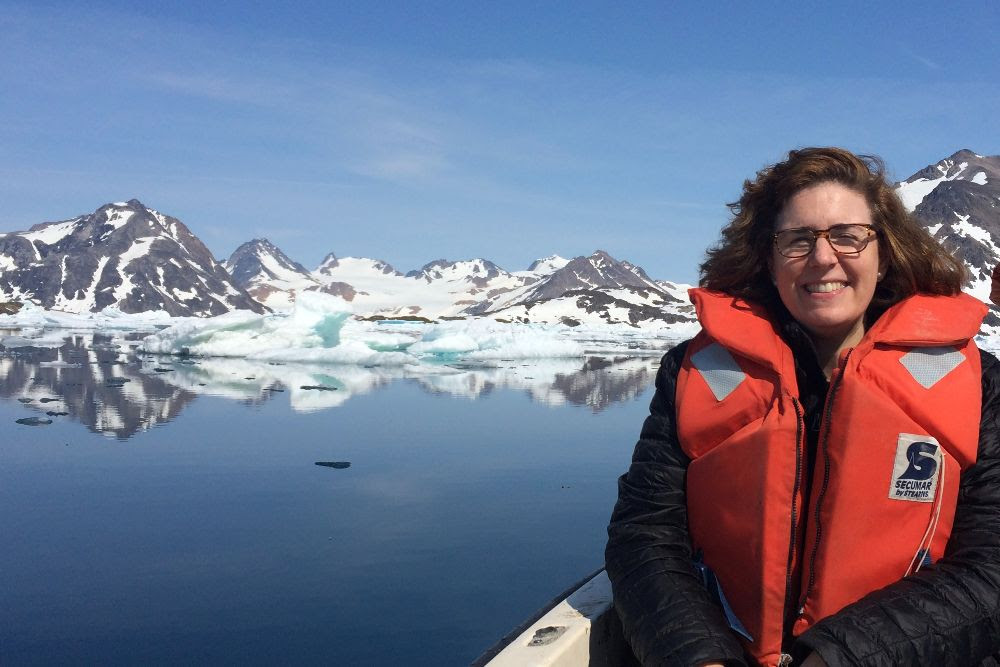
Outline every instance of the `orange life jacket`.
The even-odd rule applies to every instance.
[[[796,608],[795,635],[868,593],[896,581],[943,554],[954,518],[960,472],[976,461],[981,410],[980,356],[973,340],[987,307],[971,296],[912,296],[887,310],[854,348],[842,354],[827,396],[814,465],[807,515],[802,514],[806,430],[799,401],[793,355],[763,308],[725,294],[694,288],[690,293],[703,329],[689,345],[677,380],[676,405],[679,441],[691,461],[687,475],[687,507],[692,544],[715,574],[728,603],[753,639],[746,647],[765,666],[780,662],[784,610]],[[799,600],[786,599],[798,574]]]

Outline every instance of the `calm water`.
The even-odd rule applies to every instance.
[[[275,662],[342,664],[466,664],[565,587],[601,565],[606,523],[615,497],[615,478],[626,468],[649,398],[657,360],[650,357],[508,364],[500,369],[438,367],[431,373],[389,369],[257,364],[244,361],[135,358],[126,340],[77,334],[60,349],[3,349],[0,370],[0,535],[0,663]],[[35,426],[14,423],[30,416],[53,421]]]

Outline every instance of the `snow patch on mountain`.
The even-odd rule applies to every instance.
[[[528,267],[527,272],[539,276],[548,275],[559,269],[563,268],[570,260],[557,255],[551,255],[543,258],[537,259]]]

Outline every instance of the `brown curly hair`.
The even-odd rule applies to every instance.
[[[700,266],[700,286],[764,304],[777,304],[780,300],[770,276],[773,236],[778,216],[791,197],[803,189],[825,182],[839,183],[863,195],[870,206],[880,255],[886,270],[876,289],[869,311],[869,321],[893,304],[917,292],[948,295],[959,293],[966,276],[966,270],[910,216],[886,179],[883,161],[876,156],[858,155],[837,147],[812,147],[790,151],[786,160],[761,169],[754,180],[745,180],[740,201],[728,204],[734,218],[722,229],[720,242],[707,251],[707,258]]]

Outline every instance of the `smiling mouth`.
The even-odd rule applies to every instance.
[[[804,288],[807,292],[814,293],[824,293],[833,292],[847,286],[846,282],[838,281],[827,281],[829,282],[813,283],[805,285]]]

